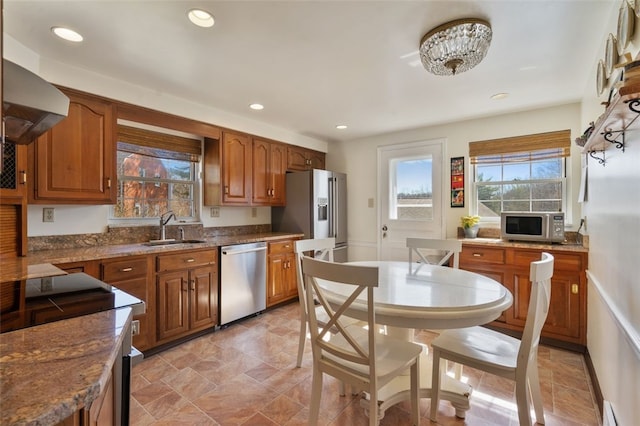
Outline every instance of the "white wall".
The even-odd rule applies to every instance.
[[[637,424],[640,416],[640,297],[640,216],[640,130],[636,129],[625,134],[626,144],[624,153],[612,147],[606,151],[606,163],[604,167],[594,161],[588,160],[588,199],[583,208],[590,242],[588,275],[589,280],[588,302],[587,347],[593,363],[604,398],[610,401],[619,426]],[[592,74],[585,91],[582,106],[582,127],[586,128],[589,122],[594,121],[605,111],[600,102],[607,100],[608,90],[598,99],[595,93],[596,64],[604,55],[604,44],[609,31],[615,34],[617,22],[617,7],[608,19],[608,28],[602,36],[602,44],[599,48],[600,53],[591,66]],[[640,20],[636,19],[634,40],[628,50],[635,58],[640,48]]]
[[[377,221],[378,204],[377,195],[377,148],[380,146],[444,138],[446,142],[444,157],[446,164],[442,165],[445,171],[444,184],[448,190],[450,179],[450,158],[464,156],[466,161],[465,170],[467,197],[464,208],[451,208],[446,195],[443,215],[445,222],[447,239],[456,237],[460,217],[469,214],[469,199],[470,183],[472,178],[468,154],[468,143],[474,141],[570,129],[573,137],[582,134],[580,119],[580,105],[577,103],[555,107],[458,122],[388,134],[352,141],[331,144],[327,156],[327,165],[331,170],[347,172],[349,201],[348,210],[349,236],[349,256],[351,260],[371,259],[377,257],[378,226]],[[579,186],[580,168],[579,147],[572,144],[572,155],[568,163],[571,177],[569,190],[570,210],[567,219],[568,224],[579,224],[581,209],[576,199]],[[374,198],[374,208],[368,207],[368,198]]]

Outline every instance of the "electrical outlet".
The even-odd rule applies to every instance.
[[[54,222],[54,208],[43,208],[43,222]]]
[[[369,208],[373,208],[374,206],[374,199],[372,198],[368,198],[368,206]]]
[[[135,336],[140,334],[140,325],[139,320],[133,320],[131,323],[132,331],[132,335]]]
[[[220,208],[218,207],[211,207],[210,212],[210,216],[213,217],[220,217]]]
[[[251,210],[251,217],[253,218],[257,217],[257,208],[253,207]]]

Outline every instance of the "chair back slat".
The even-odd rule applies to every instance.
[[[530,268],[531,292],[526,321],[518,354],[518,365],[524,363],[533,358],[537,352],[541,331],[547,317],[550,303],[551,289],[551,278],[553,274],[554,262],[553,256],[543,251],[541,260],[532,262]]]
[[[433,264],[441,266],[448,262],[451,257],[453,257],[453,268],[459,268],[459,254],[462,249],[462,244],[461,240],[447,239],[406,238],[406,246],[409,250],[409,267],[411,273],[415,273],[418,269],[414,269],[413,258],[413,254],[417,255],[416,262],[421,262],[425,264]],[[438,260],[429,259],[429,254],[436,255]]]

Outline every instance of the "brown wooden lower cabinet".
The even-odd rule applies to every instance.
[[[151,284],[149,284],[151,267],[148,266],[153,260],[153,256],[128,256],[124,258],[110,259],[102,261],[100,266],[101,280],[118,288],[123,291],[132,295],[140,299],[145,302],[145,314],[133,316],[133,321],[138,321],[139,327],[139,332],[133,336],[133,346],[142,351],[146,351],[152,347],[154,340],[151,330],[153,326],[150,321],[155,311],[150,293]]]
[[[570,251],[554,249],[534,249],[518,247],[491,247],[487,245],[464,242],[460,259],[460,268],[485,275],[500,282],[513,293],[514,304],[496,320],[490,324],[491,327],[503,329],[517,334],[523,331],[526,320],[531,288],[529,273],[530,263],[535,260],[539,260],[543,251],[548,252],[554,256],[554,274],[551,281],[551,298],[549,312],[542,331],[543,341],[576,350],[583,350],[586,346],[586,314],[587,288],[586,273],[588,253],[583,251]]]
[[[157,255],[156,260],[156,343],[163,344],[216,325],[218,324],[218,249],[211,249],[196,251],[186,251],[175,254]]]
[[[296,262],[294,251],[294,241],[290,239],[281,241],[271,242],[268,245],[268,257],[267,300],[267,307],[272,306],[278,303],[298,297],[297,284]]]

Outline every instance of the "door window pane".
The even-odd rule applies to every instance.
[[[432,156],[427,157],[398,160],[396,159],[392,160],[389,168],[391,172],[390,177],[391,181],[389,186],[392,190],[390,196],[390,219],[409,220],[433,220],[433,210],[432,193],[433,189],[432,172]]]

